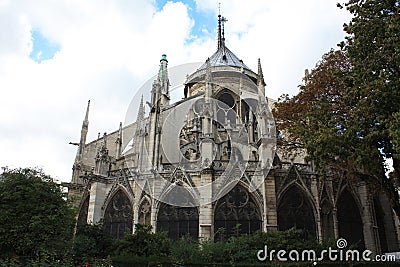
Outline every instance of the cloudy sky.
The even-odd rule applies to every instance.
[[[226,45],[253,70],[257,70],[257,58],[261,59],[269,97],[278,98],[282,93],[296,94],[305,69],[314,67],[323,54],[336,46],[344,37],[342,25],[351,19],[347,11],[336,8],[336,0],[184,0],[180,1],[152,0],[60,0],[56,1],[48,0],[33,1],[27,0],[0,0],[0,167],[42,167],[45,172],[62,181],[69,181],[77,147],[68,145],[69,141],[78,142],[87,101],[91,100],[90,118],[88,141],[95,139],[98,132],[111,132],[118,128],[119,122],[123,121],[130,102],[135,93],[158,69],[159,59],[163,53],[167,54],[170,67],[189,62],[202,62],[216,50],[216,31],[218,7],[220,1],[223,16],[227,18],[226,29]]]

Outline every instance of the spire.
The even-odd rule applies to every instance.
[[[87,122],[88,125],[88,119],[90,104],[90,100],[88,100],[87,108],[85,116],[85,118],[84,122]]]
[[[263,73],[262,69],[261,62],[260,58],[258,58],[258,81],[259,79],[258,83],[259,82],[263,81]]]
[[[222,45],[222,40],[221,25],[221,16],[219,13],[218,18],[218,48],[219,50]]]
[[[145,109],[143,101],[143,96],[142,94],[141,99],[138,111],[137,120],[138,121],[142,121],[144,119],[145,115]]]
[[[224,27],[224,23],[228,21],[225,17],[221,16],[220,5],[219,3],[219,7],[218,24],[218,49],[225,47],[225,40]]]
[[[116,143],[116,159],[119,159],[121,157],[122,149],[122,122],[120,122],[119,127],[118,138],[117,136]]]
[[[163,54],[161,59],[160,62],[160,67],[158,76],[158,80],[160,87],[160,91],[161,95],[165,95],[165,96],[169,97],[169,86],[168,71],[167,67],[168,65],[168,61],[165,54]]]
[[[258,66],[257,83],[258,87],[261,92],[265,95],[265,84],[266,86],[264,79],[263,73],[261,65],[261,61],[259,57],[258,62]]]
[[[119,134],[118,135],[119,141],[122,145],[122,122],[120,122],[119,127]]]
[[[108,133],[104,132],[103,137],[103,147],[106,148],[107,148],[107,134]]]
[[[88,130],[89,120],[88,120],[90,104],[90,100],[88,100],[87,108],[86,111],[84,120],[82,125],[81,132],[81,136],[79,146],[79,156],[82,154],[84,145],[86,144],[86,139]]]
[[[150,112],[152,113],[157,110],[161,106],[168,105],[169,103],[170,98],[169,93],[169,87],[170,85],[168,75],[168,62],[167,58],[165,54],[163,54],[161,59],[160,61],[160,65],[158,75],[156,79],[153,83],[151,97],[151,108]]]
[[[225,33],[224,28],[225,22],[229,21],[224,17],[221,18],[222,26],[222,45],[225,46]]]

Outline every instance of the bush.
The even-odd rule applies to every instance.
[[[236,235],[225,241],[215,241],[208,240],[200,242],[187,234],[175,242],[168,239],[165,233],[151,233],[151,226],[136,225],[136,229],[135,234],[126,236],[124,240],[118,241],[113,252],[114,254],[113,259],[115,262],[128,264],[139,263],[168,263],[182,265],[194,264],[241,265],[274,265],[274,262],[259,262],[257,258],[257,252],[262,249],[267,245],[269,249],[273,249],[277,251],[281,249],[288,251],[295,249],[299,250],[308,249],[313,249],[318,251],[324,247],[313,238],[308,238],[302,230],[291,229],[286,231],[278,231],[265,233],[260,231],[250,234]]]
[[[79,259],[94,257],[102,258],[107,257],[110,253],[113,242],[113,238],[105,232],[102,224],[95,225],[86,225],[78,226],[75,237],[74,242],[73,252],[74,258]]]
[[[170,254],[171,248],[171,242],[166,233],[162,232],[153,233],[151,230],[151,226],[146,225],[136,224],[135,227],[135,232],[132,236],[131,234],[125,236],[125,238],[115,243],[112,255],[133,255],[146,257],[155,256],[166,256]]]
[[[225,263],[229,261],[229,258],[226,252],[226,243],[222,241],[218,241],[214,242],[212,240],[208,240],[201,243],[202,257],[204,261],[204,262],[211,263]]]
[[[178,240],[172,243],[171,253],[170,258],[177,264],[200,263],[205,263],[202,253],[200,244],[197,239],[195,239],[189,235],[184,235]]]

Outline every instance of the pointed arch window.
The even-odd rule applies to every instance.
[[[308,234],[314,236],[316,235],[316,222],[311,201],[307,196],[304,191],[297,186],[293,184],[290,188],[285,191],[283,195],[280,199],[277,212],[278,218],[278,230],[287,230],[291,228],[302,229]]]
[[[118,190],[114,195],[108,204],[105,211],[104,220],[104,225],[106,230],[113,238],[118,239],[122,239],[126,233],[132,233],[133,221],[133,217],[132,206],[128,197],[122,190]]]
[[[214,215],[214,222],[216,234],[216,238],[232,236],[236,230],[237,225],[241,225],[237,230],[241,233],[251,233],[261,229],[262,225],[261,214],[257,205],[252,196],[242,187],[237,185],[226,195],[217,202]],[[224,229],[224,233],[217,231],[222,228]]]
[[[178,190],[178,188],[182,188],[181,186],[173,188],[164,198],[164,201],[174,203],[173,199],[180,199],[185,200],[182,204],[182,206],[175,206],[165,203],[161,203],[158,211],[157,218],[157,231],[162,231],[167,232],[169,237],[176,240],[184,235],[188,234],[194,238],[198,238],[199,232],[199,213],[198,209],[195,204],[195,201],[191,195],[188,190]]]
[[[158,214],[157,221],[157,231],[163,231],[167,232],[169,237],[176,240],[184,235],[188,234],[194,238],[198,238],[199,228],[199,222],[198,209],[195,207],[179,207],[170,205],[163,203],[160,207]]]

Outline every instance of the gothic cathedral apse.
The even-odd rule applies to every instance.
[[[134,231],[134,225],[139,223],[152,226],[153,231],[165,231],[171,239],[176,239],[186,234],[202,239],[215,239],[220,233],[219,229],[225,229],[225,235],[230,236],[238,224],[240,233],[252,233],[256,231],[276,231],[297,228],[321,240],[333,240],[341,237],[361,248],[366,248],[376,253],[398,250],[397,224],[387,198],[383,193],[373,197],[367,184],[362,180],[349,183],[342,173],[330,173],[326,179],[319,179],[310,163],[301,156],[290,158],[276,144],[276,138],[282,138],[275,126],[271,111],[275,101],[269,98],[260,60],[255,73],[225,45],[224,18],[219,15],[218,25],[217,50],[191,73],[186,73],[180,94],[180,100],[173,102],[171,98],[168,62],[166,55],[162,55],[159,65],[159,71],[150,88],[136,105],[135,120],[123,126],[121,122],[117,131],[100,136],[95,140],[87,142],[86,138],[89,127],[89,102],[83,122],[78,150],[73,167],[72,180],[69,187],[69,195],[78,199],[79,211],[77,219],[77,225],[102,223],[110,235],[117,239]]]

